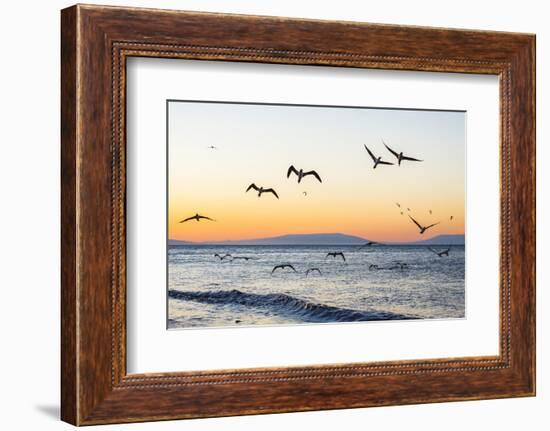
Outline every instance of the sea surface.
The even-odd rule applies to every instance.
[[[386,320],[463,318],[465,314],[465,246],[452,246],[448,256],[439,257],[425,246],[398,246],[376,245],[359,250],[358,246],[238,246],[178,245],[168,247],[168,329],[184,328],[348,322]],[[252,260],[218,259],[216,255],[248,256]],[[273,266],[287,263],[293,265],[297,272],[287,268],[272,273]],[[343,252],[346,259],[326,257],[328,252]],[[322,273],[311,272],[306,276],[306,269],[317,267]],[[446,246],[436,246],[434,250],[444,250]]]

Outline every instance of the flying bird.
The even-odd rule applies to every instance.
[[[198,222],[202,219],[208,220],[211,221],[216,221],[211,218],[204,216],[198,214],[198,213],[193,216],[187,218],[180,221],[179,223],[183,223],[188,221],[195,220]]]
[[[346,259],[343,252],[330,252],[326,255],[325,259],[329,257],[334,257],[332,258],[341,257],[345,263]]]
[[[375,270],[379,269],[377,264],[370,264],[369,266],[369,270],[373,270],[377,269]]]
[[[420,224],[413,218],[409,215],[409,217],[417,226],[420,230],[420,234],[422,234],[428,229],[440,223],[440,222],[435,223],[427,226],[423,226]]]
[[[263,193],[272,193],[278,200],[279,198],[279,197],[275,190],[272,188],[268,188],[258,187],[254,183],[250,184],[246,190],[246,192],[247,192],[252,189],[258,191],[258,198],[259,196],[260,198]]]
[[[220,254],[216,253],[215,252],[214,257],[217,257],[221,260],[219,261],[223,261],[226,258],[232,258],[232,255],[228,253],[224,254],[226,255],[221,256]]]
[[[213,150],[217,149],[217,147],[213,145],[206,147],[209,149],[215,149]]]
[[[451,222],[453,220],[453,216],[451,214],[450,219]]]
[[[306,278],[310,272],[312,272],[317,271],[319,275],[322,275],[321,271],[319,270],[321,269],[314,267],[316,268],[310,268],[306,270]]]
[[[232,262],[233,261],[241,259],[247,261],[251,260],[254,258],[247,256],[236,256],[232,258]]]
[[[407,211],[410,212],[411,211],[410,208],[407,208]]]
[[[400,166],[401,162],[404,161],[414,161],[421,162],[424,160],[421,160],[403,155],[403,152],[399,152],[399,153],[393,150],[382,140],[383,143],[386,148],[397,158],[398,162],[398,166]]]
[[[400,208],[401,208],[401,205],[398,203],[396,203],[397,207]]]
[[[282,269],[287,268],[287,267],[291,269],[295,272],[297,272],[293,265],[289,264],[279,264],[281,265],[276,265],[272,270],[271,274],[272,274],[278,269]]]
[[[372,241],[370,241],[364,244],[359,247],[359,250],[365,247],[370,247],[370,246],[378,244],[379,243]]]
[[[379,164],[386,165],[393,165],[393,163],[384,161],[382,161],[382,157],[377,157],[370,151],[368,147],[364,144],[364,146],[366,150],[374,162],[374,170]]]
[[[428,248],[429,250],[436,254],[440,257],[446,256],[450,256],[449,255],[450,248],[448,248],[442,251],[439,251],[439,252],[429,247]]]
[[[291,174],[291,173],[295,173],[298,178],[298,183],[300,183],[303,178],[309,175],[311,175],[315,177],[318,181],[322,183],[322,180],[318,173],[315,170],[304,172],[302,168],[298,171],[292,164],[288,169],[287,174],[287,178],[289,178]]]

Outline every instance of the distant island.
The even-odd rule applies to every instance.
[[[369,239],[340,233],[320,233],[318,234],[294,234],[263,238],[240,240],[210,241],[204,242],[197,242],[169,239],[167,245],[289,245],[328,245],[332,246],[339,245],[361,245],[370,241]],[[386,242],[387,245],[465,245],[465,237],[462,233],[458,235],[438,235],[425,240],[410,242]]]

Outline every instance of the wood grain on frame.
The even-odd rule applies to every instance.
[[[62,10],[62,97],[62,300],[62,419],[76,425],[358,407],[535,395],[535,39],[534,35],[230,15],[80,5]],[[125,138],[126,58],[134,56],[390,69],[493,74],[500,76],[501,136],[501,219],[494,222],[501,225],[500,348],[499,356],[299,367],[127,375],[125,351],[125,179]]]

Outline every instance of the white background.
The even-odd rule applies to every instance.
[[[0,287],[3,294],[0,304],[2,336],[0,399],[2,407],[1,426],[6,429],[71,429],[58,421],[59,375],[59,10],[70,2],[53,1],[4,2],[0,19],[2,58],[0,86],[2,154],[0,158],[0,182],[2,186]],[[487,427],[500,430],[547,429],[550,418],[548,407],[550,401],[549,344],[549,295],[543,290],[549,276],[542,263],[548,260],[549,230],[542,221],[549,218],[548,189],[539,186],[550,181],[549,171],[543,172],[539,163],[538,180],[538,317],[538,397],[531,398],[289,414],[101,427],[96,429],[199,430],[274,430],[287,428],[329,430],[347,427],[352,428],[426,430],[463,430]],[[364,21],[387,23],[530,32],[537,32],[537,110],[538,160],[549,160],[550,153],[546,144],[550,127],[542,119],[550,117],[550,104],[548,54],[550,47],[549,15],[541,1],[468,1],[445,3],[438,1],[409,1],[363,2],[347,0],[320,2],[291,0],[239,1],[235,0],[159,1],[120,1],[115,4],[196,10]]]
[[[496,76],[396,71],[386,71],[282,65],[262,65],[147,58],[130,60],[128,64],[128,156],[127,242],[128,353],[128,369],[129,373],[340,363],[470,356],[498,355],[499,299],[499,226],[495,222],[499,216],[499,82]],[[344,324],[178,330],[166,331],[166,291],[166,251],[163,239],[166,233],[166,118],[165,105],[168,98],[179,99],[319,104],[466,110],[466,189],[466,248],[466,319],[372,322]]]

